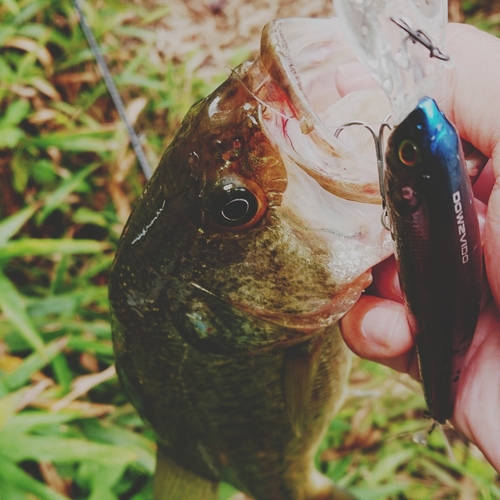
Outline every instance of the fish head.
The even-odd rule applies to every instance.
[[[370,268],[392,252],[390,237],[380,222],[381,210],[375,158],[370,135],[359,131],[371,162],[333,135],[311,105],[303,89],[307,71],[299,71],[295,52],[290,48],[283,24],[268,28],[260,59],[239,66],[215,92],[192,107],[132,212],[120,242],[112,272],[110,295],[114,320],[138,331],[149,328],[157,332],[174,328],[192,347],[216,353],[247,352],[297,344],[326,331],[353,305],[371,281]],[[331,41],[331,25],[327,19],[311,42],[307,19],[301,30],[293,21],[287,25],[294,41],[305,35],[301,49],[311,69],[317,72],[322,62],[309,60],[316,51],[330,59],[337,42]],[[366,103],[351,101],[360,109],[371,107]],[[333,104],[341,99],[334,89]],[[326,102],[325,88],[320,101]]]

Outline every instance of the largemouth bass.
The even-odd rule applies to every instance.
[[[218,481],[225,480],[256,500],[319,500],[351,498],[314,469],[314,454],[331,419],[342,403],[349,374],[350,355],[341,337],[337,323],[371,281],[370,268],[391,253],[390,234],[380,225],[381,209],[376,164],[370,135],[359,129],[344,132],[341,141],[334,136],[335,129],[347,120],[358,119],[381,123],[389,105],[379,91],[358,91],[341,100],[333,84],[338,65],[354,59],[334,20],[291,19],[273,22],[264,29],[259,59],[239,66],[215,92],[192,107],[135,207],[123,233],[112,271],[110,293],[114,344],[118,374],[132,402],[158,436],[158,460],[154,486],[156,499],[183,500],[216,499]]]

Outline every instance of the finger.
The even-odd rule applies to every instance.
[[[486,165],[474,184],[473,187],[474,196],[481,201],[486,204],[488,203],[495,180],[494,177],[491,159]]]
[[[500,76],[500,40],[494,36],[481,31],[469,25],[450,23],[448,27],[448,37],[446,50],[451,55],[453,68],[444,71],[435,93],[436,100],[449,119],[457,126],[460,136],[469,142],[488,157],[492,158],[495,147],[500,141],[500,115],[493,104],[500,100],[500,87],[498,83]]]
[[[494,187],[491,195],[489,201],[484,232],[484,255],[486,271],[492,294],[496,304],[500,309],[500,267],[498,264],[498,257],[500,254],[500,184],[497,182]]]
[[[500,99],[500,40],[493,36],[469,25],[449,23],[446,51],[451,55],[453,67],[444,71],[434,95],[435,99],[451,121],[457,126],[460,136],[469,142],[488,157],[492,157],[496,145],[500,143],[500,115],[494,106]],[[360,62],[340,65],[336,74],[335,81],[339,94],[343,96],[354,90],[378,86]],[[484,68],[488,68],[486,76]]]
[[[339,95],[342,97],[349,93],[360,89],[375,88],[379,87],[377,83],[360,62],[340,64],[335,75],[335,82]]]
[[[391,256],[380,263],[372,269],[372,273],[373,281],[367,291],[368,294],[400,303],[403,302],[402,294],[394,256]]]
[[[500,435],[498,431],[498,409],[500,405],[500,371],[498,367],[500,363],[500,338],[498,331],[500,324],[500,318],[495,307],[491,303],[481,316],[472,345],[468,352],[455,404],[453,423],[459,431],[480,447],[487,458],[496,469],[500,471]]]
[[[484,231],[486,223],[487,211],[487,206],[481,201],[475,198],[474,199],[474,203],[476,210],[478,218],[480,232],[481,234],[481,241],[484,241]]]
[[[403,297],[394,256],[391,256],[386,259],[375,266],[372,271],[373,282],[367,290],[368,294],[403,304]],[[486,222],[486,216],[487,208],[485,204],[479,200],[474,199],[476,211],[477,211],[481,234],[483,235]]]
[[[406,314],[402,305],[392,301],[378,298],[365,294],[350,311],[345,315],[340,324],[344,340],[351,350],[361,357],[384,364],[400,372],[409,373],[417,379],[418,375],[413,348],[413,341],[406,318]]]
[[[500,187],[498,183],[500,178],[500,115],[490,103],[500,100],[500,90],[497,83],[500,76],[500,40],[471,26],[450,24],[448,31],[448,50],[452,56],[454,65],[453,69],[445,72],[436,93],[436,99],[445,113],[456,125],[460,135],[492,160],[486,167],[474,187],[480,199],[488,203],[483,235],[485,267],[495,304],[500,308],[500,267],[496,261],[500,251]],[[484,210],[480,210],[480,223],[484,215]],[[484,72],[491,66],[495,70]]]

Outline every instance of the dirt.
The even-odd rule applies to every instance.
[[[273,19],[288,17],[329,17],[333,15],[333,0],[257,0],[253,1],[237,0],[162,0],[170,9],[169,15],[165,16],[158,25],[158,43],[157,48],[167,60],[182,61],[189,61],[190,69],[196,72],[198,76],[210,78],[212,74],[226,67],[231,68],[239,62],[238,58],[248,58],[254,56],[258,50],[262,28]]]

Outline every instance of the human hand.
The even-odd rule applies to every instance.
[[[469,26],[450,23],[446,51],[451,55],[454,65],[453,69],[444,71],[434,97],[448,119],[455,124],[461,137],[492,159],[474,186],[475,196],[487,203],[483,234],[485,269],[490,291],[485,292],[482,307],[473,342],[467,354],[458,389],[452,422],[457,429],[480,448],[494,467],[500,471],[500,368],[500,107],[500,40]],[[406,318],[393,258],[374,268],[374,283],[371,289],[372,295],[365,294],[341,321],[341,329],[347,344],[359,356],[379,362],[418,378],[418,370],[413,341]],[[339,73],[336,83],[341,95],[357,88],[369,87],[375,82],[360,68],[350,64],[345,74]]]

